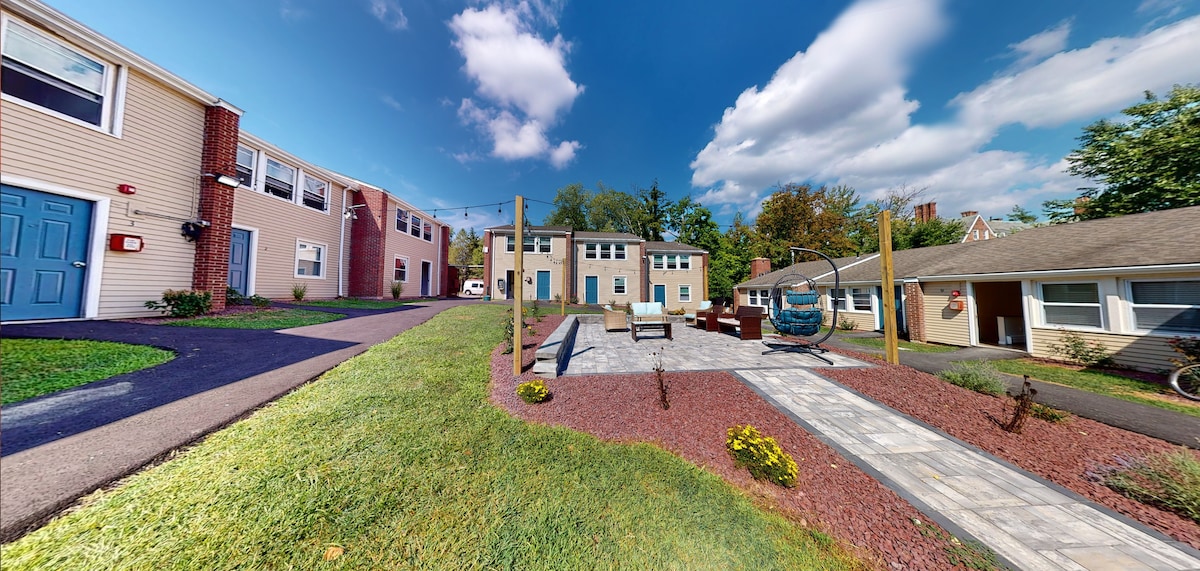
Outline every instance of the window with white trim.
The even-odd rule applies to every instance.
[[[1170,280],[1166,281],[1129,281],[1130,299],[1135,328],[1139,330],[1175,334],[1200,334],[1200,280]]]
[[[99,128],[110,133],[117,131],[114,119],[120,99],[116,95],[118,67],[70,47],[39,31],[5,17],[2,59],[0,66],[0,89],[4,95],[59,116]]]
[[[301,241],[297,241],[297,247],[295,277],[312,278],[324,278],[325,253],[326,249],[325,245]]]
[[[659,254],[652,257],[653,269],[678,270],[686,270],[690,269],[690,255],[679,255],[673,254],[663,255]]]
[[[241,185],[250,188],[254,188],[255,174],[255,168],[257,156],[257,151],[238,144],[236,163],[237,176]]]
[[[851,294],[850,294],[852,305],[854,311],[862,311],[867,312],[871,311],[871,293],[869,288],[851,288]]]
[[[626,259],[626,244],[598,243],[587,243],[585,246],[585,259],[622,260]]]
[[[1092,327],[1103,328],[1103,318],[1098,283],[1092,282],[1083,283],[1040,283],[1041,302],[1043,309],[1043,322],[1048,325]]]
[[[685,303],[691,301],[690,285],[679,285],[678,288],[679,301]]]
[[[264,185],[264,192],[289,201],[293,200],[296,181],[296,169],[267,157],[266,164],[266,173]]]
[[[396,213],[395,228],[398,231],[404,233],[408,233],[409,223],[409,217],[410,215],[408,211],[399,208]]]
[[[551,236],[539,236],[525,235],[523,238],[523,252],[530,253],[551,253]],[[506,236],[506,252],[514,252],[515,248],[515,236]]]
[[[769,307],[769,299],[770,289],[752,289],[748,291],[749,297],[748,305],[764,307]]]
[[[847,305],[846,288],[829,289],[829,310],[837,309],[843,311],[847,310]]]
[[[430,222],[425,222],[422,227],[422,237],[425,241],[432,242],[432,226]]]
[[[323,212],[327,210],[328,202],[327,198],[328,194],[328,183],[304,173],[303,177],[304,183],[302,202],[306,206]]]
[[[626,276],[613,276],[613,293],[617,295],[624,295],[627,293],[626,286],[627,280]]]
[[[408,258],[406,257],[396,256],[394,263],[394,272],[393,281],[402,282],[407,282],[407,274]]]
[[[410,234],[414,237],[420,238],[422,229],[423,221],[420,217],[414,214],[411,218]]]

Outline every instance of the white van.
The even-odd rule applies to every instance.
[[[474,279],[469,279],[464,281],[461,293],[469,295],[477,295],[482,296],[484,293],[484,283],[482,280]]]

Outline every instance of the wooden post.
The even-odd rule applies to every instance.
[[[884,210],[878,216],[880,256],[881,264],[881,279],[883,299],[883,313],[885,344],[885,356],[888,363],[899,364],[895,298],[890,216],[890,210]]]
[[[515,210],[514,225],[515,229],[514,266],[514,283],[511,287],[514,294],[514,338],[513,342],[514,354],[514,376],[520,376],[522,372],[522,330],[524,326],[522,310],[523,310],[523,246],[524,204],[522,196],[517,195],[515,199]]]

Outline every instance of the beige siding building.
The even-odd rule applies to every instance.
[[[698,248],[673,242],[648,242],[643,245],[648,267],[646,274],[645,288],[642,300],[662,302],[669,311],[695,312],[701,300],[707,299],[707,252]]]
[[[1058,357],[1052,347],[1063,344],[1064,335],[1074,334],[1109,351],[1117,363],[1146,370],[1167,370],[1177,356],[1167,343],[1174,338],[1200,335],[1200,250],[1188,229],[1200,227],[1200,206],[1074,223],[1025,229],[998,240],[984,240],[894,252],[894,284],[898,294],[897,323],[912,339],[961,346],[994,345],[1027,351],[1035,357]],[[869,310],[846,315],[861,315],[860,329],[878,329],[882,323],[880,270],[877,253],[870,255],[865,263],[849,258],[837,260],[843,290],[868,287],[874,292],[850,303]],[[787,272],[808,271],[826,293],[824,307],[829,308],[832,277],[816,266],[799,264],[738,284],[739,300],[755,304]]]
[[[574,262],[571,255],[572,233],[569,227],[535,227],[524,228],[523,235],[523,262],[524,270],[521,296],[525,300],[553,300],[565,294],[570,298],[570,283],[568,279]],[[515,229],[510,225],[485,230],[485,279],[487,286],[487,294],[496,299],[512,299],[514,295],[514,281],[520,277],[515,270]]]
[[[636,235],[626,233],[578,232],[574,236],[574,257],[577,261],[575,267],[574,290],[579,300],[585,303],[598,304],[626,305],[641,300],[640,286],[644,276],[641,248],[643,241]]]

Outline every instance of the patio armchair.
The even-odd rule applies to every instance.
[[[685,313],[684,316],[686,322],[690,323],[694,323],[698,314],[708,311],[713,305],[711,300],[704,300],[700,302],[695,313]]]
[[[604,306],[604,327],[606,331],[612,331],[617,330],[624,331],[627,327],[626,313],[622,311],[612,309],[610,305]]]

